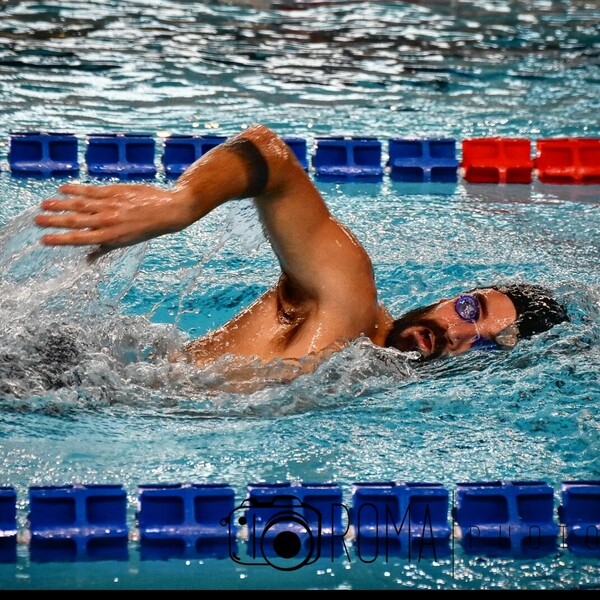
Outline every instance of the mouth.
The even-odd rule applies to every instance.
[[[416,346],[419,352],[421,352],[424,356],[428,356],[432,354],[434,350],[435,346],[435,337],[434,332],[427,328],[421,328],[413,332],[413,337]]]

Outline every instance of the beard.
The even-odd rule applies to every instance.
[[[427,306],[411,310],[395,320],[390,331],[387,336],[385,342],[385,347],[393,347],[401,351],[407,352],[412,351],[418,352],[422,355],[419,360],[423,361],[438,358],[442,355],[448,343],[445,329],[436,322],[428,317],[431,310],[436,304]],[[409,334],[405,336],[405,332],[410,328],[415,326],[423,327],[430,330],[433,336],[433,346],[430,354],[424,356],[414,337]]]

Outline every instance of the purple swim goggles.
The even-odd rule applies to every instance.
[[[511,349],[516,345],[518,338],[518,329],[514,324],[502,330],[494,339],[489,339],[479,335],[472,343],[471,349]],[[478,321],[481,314],[481,305],[479,300],[476,295],[466,293],[459,296],[455,302],[455,311],[460,318],[465,321],[475,323]]]

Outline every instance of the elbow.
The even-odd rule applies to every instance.
[[[271,174],[278,173],[286,173],[289,169],[290,165],[298,162],[294,154],[289,147],[285,140],[269,127],[262,124],[254,124],[249,127],[240,133],[238,137],[252,141],[269,165]]]
[[[260,158],[264,160],[264,165],[261,160],[261,170],[253,169],[254,174],[258,173],[262,174],[266,172],[266,184],[258,194],[250,194],[255,197],[280,193],[305,174],[296,157],[284,139],[267,126],[260,124],[256,124],[249,127],[234,137],[232,141],[239,140],[246,140],[251,142],[260,155]]]
[[[268,145],[276,141],[282,139],[270,128],[263,124],[253,124],[238,134],[238,137],[252,140],[257,146],[261,146],[264,144]]]

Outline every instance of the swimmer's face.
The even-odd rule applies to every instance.
[[[486,340],[492,343],[497,335],[515,322],[517,314],[514,304],[506,295],[497,290],[489,288],[480,288],[450,299],[443,299],[434,304],[410,311],[396,320],[386,339],[386,346],[394,347],[402,351],[417,351],[423,360],[429,360],[443,356],[457,355],[472,349],[474,345]]]

